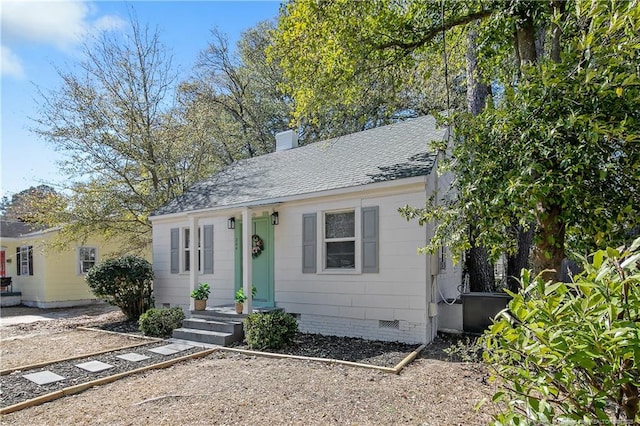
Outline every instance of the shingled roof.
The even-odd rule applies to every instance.
[[[18,221],[14,221],[0,220],[0,237],[5,238],[16,238],[30,233],[39,231],[45,228],[41,226],[37,226],[27,223]]]
[[[227,167],[210,178],[195,185],[183,194],[155,212],[153,216],[208,209],[262,204],[290,197],[405,178],[428,175],[434,165],[435,153],[429,150],[429,142],[442,139],[445,134],[445,128],[436,128],[434,116],[425,116],[287,150],[239,161]]]

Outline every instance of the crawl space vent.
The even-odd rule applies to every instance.
[[[379,323],[379,328],[386,328],[399,329],[399,320],[387,321],[389,320],[380,320]]]

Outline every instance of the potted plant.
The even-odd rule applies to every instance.
[[[241,314],[243,311],[243,303],[247,300],[247,296],[244,293],[244,292],[243,288],[239,288],[235,294],[234,301],[235,299],[235,307],[236,313]],[[257,292],[257,288],[256,287],[252,285],[252,297],[256,297],[255,296]]]
[[[210,287],[208,283],[200,283],[198,288],[192,291],[190,295],[195,301],[195,310],[200,311],[205,310],[209,294],[210,294]]]

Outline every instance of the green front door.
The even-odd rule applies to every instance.
[[[252,258],[252,283],[258,291],[253,299],[253,305],[259,307],[269,307],[274,306],[274,281],[273,262],[274,258],[273,227],[270,222],[269,216],[263,216],[252,219],[252,236],[257,236],[262,242],[262,251],[256,256]],[[235,288],[236,290],[242,287],[242,231],[243,225],[241,221],[236,222],[235,237]]]

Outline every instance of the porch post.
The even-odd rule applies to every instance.
[[[189,230],[190,238],[189,244],[190,258],[190,263],[189,267],[190,271],[190,286],[191,290],[195,290],[198,286],[198,264],[196,256],[198,256],[198,245],[197,238],[198,220],[196,216],[191,216],[190,221],[190,232]],[[195,303],[193,298],[190,298],[190,309],[193,310],[195,309]]]
[[[247,299],[244,303],[243,308],[243,313],[248,314],[252,312],[252,239],[251,239],[253,228],[252,224],[251,209],[245,207],[242,212],[242,242],[243,242],[242,246],[244,249],[242,254],[243,280],[242,287]]]

